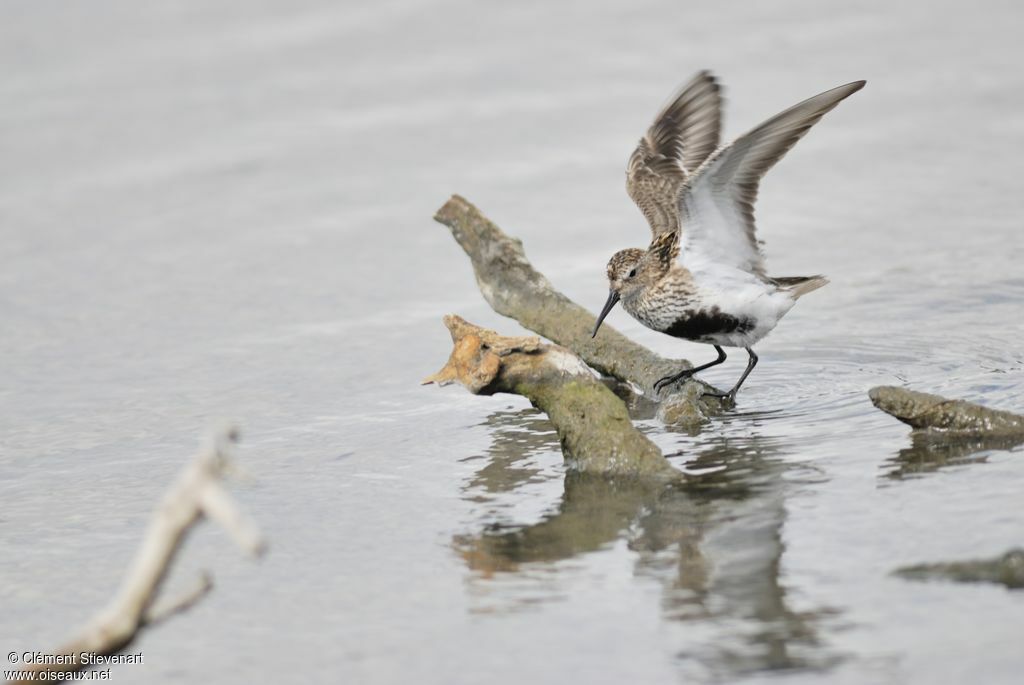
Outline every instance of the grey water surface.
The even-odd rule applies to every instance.
[[[243,558],[219,529],[205,525],[188,543],[167,590],[187,588],[200,568],[212,569],[217,587],[198,607],[144,634],[134,646],[146,663],[113,667],[115,682],[564,683],[1019,683],[1023,667],[1024,594],[993,585],[909,582],[890,572],[917,563],[994,557],[1024,542],[1024,448],[1002,443],[937,448],[870,406],[867,389],[889,383],[1024,412],[1024,76],[1018,3],[622,2],[246,2],[6,1],[0,13],[0,652],[46,651],[68,636],[112,595],[155,503],[212,422],[231,417],[243,425],[242,462],[253,478],[232,488],[272,541],[270,554],[258,564]],[[643,420],[645,431],[703,486],[666,494],[566,473],[551,425],[518,396],[480,397],[418,384],[445,362],[451,345],[440,318],[450,312],[511,335],[522,329],[488,310],[461,250],[431,216],[453,191],[465,195],[523,243],[534,264],[571,298],[597,309],[605,298],[604,263],[613,251],[648,240],[644,220],[623,191],[624,161],[654,113],[676,87],[701,67],[715,70],[727,87],[726,136],[735,136],[791,104],[835,85],[865,77],[869,85],[835,110],[772,171],[760,191],[758,226],[773,275],[829,274],[832,284],[804,299],[757,349],[762,360],[731,411],[690,434]],[[704,361],[714,352],[647,331],[619,310],[607,322],[663,354]],[[742,371],[742,353],[704,377],[725,387]]]

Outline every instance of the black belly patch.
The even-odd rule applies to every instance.
[[[720,308],[716,306],[709,309],[695,310],[686,310],[681,318],[676,321],[667,329],[663,332],[669,335],[690,340],[700,341],[709,336],[734,333],[743,334],[750,332],[755,326],[756,321],[749,318],[740,318],[721,312]]]

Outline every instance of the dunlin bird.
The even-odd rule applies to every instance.
[[[594,328],[593,336],[617,302],[645,326],[675,337],[713,345],[718,355],[715,360],[658,380],[655,391],[727,360],[723,347],[744,347],[749,356],[747,367],[734,387],[720,396],[732,400],[759,359],[751,347],[769,333],[800,297],[827,284],[825,276],[767,277],[764,259],[756,233],[753,208],[761,178],[807,131],[838,103],[864,86],[866,81],[858,81],[829,90],[783,111],[726,146],[719,147],[721,97],[719,84],[709,72],[701,72],[663,109],[631,155],[627,167],[627,191],[648,220],[654,237],[647,249],[630,248],[615,253],[606,267],[611,290]]]

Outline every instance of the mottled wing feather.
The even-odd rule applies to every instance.
[[[659,114],[630,157],[627,167],[627,192],[645,215],[655,236],[663,232],[678,230],[679,220],[677,195],[689,172],[697,168],[717,146],[719,141],[721,97],[719,85],[709,72],[702,71],[689,81]]]
[[[720,149],[702,164],[687,181],[680,195],[684,265],[695,268],[709,262],[737,267],[761,277],[765,276],[763,258],[756,235],[754,208],[760,181],[764,174],[782,158],[808,130],[841,101],[864,86],[865,81],[858,81],[825,92],[798,104],[769,119],[728,146]]]
[[[666,271],[679,255],[679,231],[665,231],[655,235],[648,249],[649,253],[654,255],[662,265]]]

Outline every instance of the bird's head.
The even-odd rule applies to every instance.
[[[652,276],[651,271],[647,266],[646,251],[638,248],[628,248],[615,253],[609,261],[607,267],[607,274],[609,282],[609,296],[597,320],[592,336],[595,336],[604,319],[620,299],[632,299],[643,289]]]

